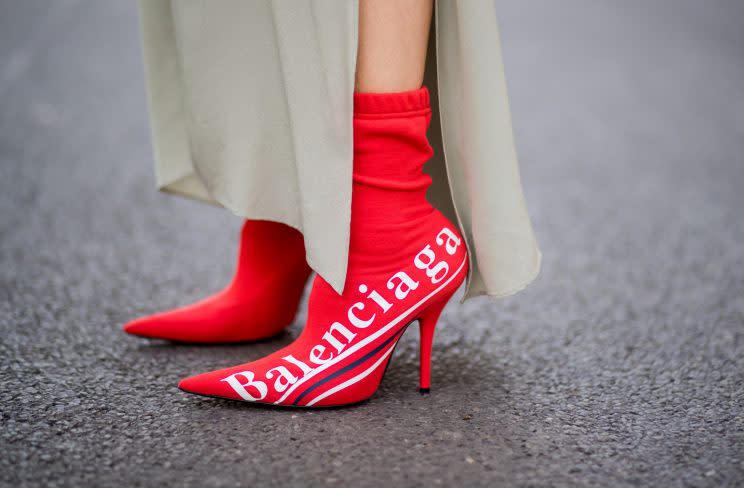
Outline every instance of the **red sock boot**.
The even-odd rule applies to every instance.
[[[311,271],[305,260],[305,251],[302,235],[295,229],[280,223],[258,220],[246,220],[242,228],[237,268],[231,283],[222,291],[196,303],[169,311],[138,319],[125,325],[124,330],[128,333],[144,337],[196,343],[225,343],[258,340],[276,335],[293,321],[306,282]]]
[[[301,335],[290,345],[260,360],[185,379],[178,386],[185,391],[210,396],[288,406],[318,407],[351,404],[369,398],[378,387],[393,349],[409,323],[418,319],[421,333],[421,389],[429,390],[429,356],[434,327],[441,311],[465,278],[467,270],[467,256],[464,243],[456,227],[426,201],[425,194],[431,180],[421,169],[432,153],[426,137],[426,130],[431,116],[428,91],[422,88],[414,91],[388,94],[355,94],[354,137],[354,167],[348,272],[344,293],[340,296],[320,277],[315,278],[310,298],[307,324]]]

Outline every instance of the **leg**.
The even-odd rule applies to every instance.
[[[295,342],[263,359],[185,379],[178,385],[183,390],[203,395],[287,406],[318,407],[348,405],[369,398],[379,385],[395,344],[409,323],[419,319],[422,332],[421,391],[429,389],[429,359],[434,326],[444,306],[464,280],[468,269],[464,242],[455,225],[430,205],[425,196],[432,179],[422,171],[433,152],[425,135],[431,119],[429,92],[422,84],[432,5],[431,0],[361,0],[359,53],[353,119],[354,145],[349,255],[345,289],[340,297],[320,276],[313,281],[305,329]]]
[[[356,92],[398,92],[418,89],[422,85],[429,32],[432,14],[433,0],[360,0],[359,9],[359,40],[356,79]]]

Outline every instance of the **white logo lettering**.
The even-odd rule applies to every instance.
[[[402,271],[399,271],[388,280],[387,284],[387,288],[392,290],[396,286],[394,280],[399,280],[397,287],[395,290],[395,297],[399,300],[406,298],[411,290],[414,290],[418,287],[419,283],[411,278],[409,275]]]
[[[243,372],[235,373],[221,380],[227,382],[245,401],[259,401],[266,397],[268,390],[267,385],[263,382],[258,380],[254,381],[255,374],[250,371],[245,371]],[[252,387],[257,391],[258,396],[252,395],[247,389],[247,387]],[[246,382],[242,383],[238,380],[238,376],[245,378]]]
[[[278,376],[275,382],[274,387],[277,392],[281,392],[285,391],[288,387],[296,382],[299,379],[293,375],[285,366],[278,366],[271,369],[266,373],[266,379],[272,379],[274,375],[272,372],[277,371]]]
[[[439,245],[445,244],[445,248],[448,254],[454,255],[457,249],[461,243],[461,239],[456,236],[450,229],[445,227],[439,233],[436,238],[436,243]],[[446,244],[442,237],[443,235],[447,237]]]
[[[415,267],[425,271],[427,276],[430,278],[432,283],[435,284],[442,280],[448,274],[449,266],[447,262],[441,261],[434,266],[434,263],[436,256],[430,245],[428,245],[418,253],[414,260]],[[423,261],[425,257],[427,261]]]

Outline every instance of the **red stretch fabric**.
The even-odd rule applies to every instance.
[[[138,336],[185,342],[206,343],[225,343],[258,340],[276,335],[293,322],[305,284],[311,271],[305,260],[303,237],[299,231],[280,223],[258,220],[246,220],[242,226],[236,271],[230,284],[223,290],[194,304],[135,320],[123,326],[126,332]]]
[[[465,245],[456,227],[426,201],[425,194],[431,180],[421,169],[433,153],[425,135],[431,116],[428,91],[422,88],[414,91],[388,94],[355,93],[352,204],[348,269],[344,293],[340,296],[318,275],[314,280],[310,297],[307,324],[301,335],[290,345],[262,359],[241,365],[184,379],[178,386],[183,390],[204,395],[271,404],[320,407],[354,403],[370,397],[377,388],[396,342],[411,321],[423,317],[435,322],[440,310],[464,280],[467,270]]]

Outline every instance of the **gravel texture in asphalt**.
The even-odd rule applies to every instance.
[[[319,411],[277,410],[187,395],[176,388],[178,378],[260,357],[291,341],[299,333],[305,314],[281,337],[254,345],[203,347],[144,341],[124,335],[119,328],[129,318],[186,303],[218,289],[231,277],[239,220],[226,211],[155,192],[135,2],[1,0],[0,9],[0,484],[7,486],[551,486],[741,486],[744,482],[744,42],[744,3],[738,0],[634,0],[498,1],[512,109],[527,199],[544,256],[542,274],[532,286],[513,298],[496,301],[480,298],[447,307],[435,346],[433,395],[421,397],[417,390],[417,332],[408,332],[398,347],[380,391],[373,399],[354,408]]]

